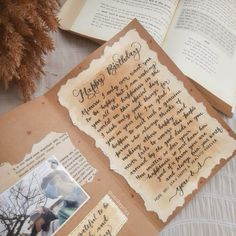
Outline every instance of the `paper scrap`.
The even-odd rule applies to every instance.
[[[128,219],[127,217],[120,209],[112,199],[109,195],[105,195],[102,200],[98,203],[96,207],[90,211],[90,212],[68,236],[95,236],[100,235],[113,236],[117,235],[120,230],[125,223],[126,223]]]
[[[83,71],[75,78],[67,81],[66,85],[62,86],[58,94],[60,103],[68,109],[73,123],[79,128],[95,139],[97,145],[109,159],[111,168],[124,177],[132,188],[143,198],[147,210],[155,211],[164,223],[177,207],[183,205],[186,197],[198,188],[198,183],[201,177],[207,178],[211,173],[213,168],[220,163],[220,159],[226,159],[232,155],[236,146],[236,142],[227,132],[216,119],[211,117],[203,104],[196,101],[185,87],[182,81],[178,80],[167,68],[159,62],[157,53],[150,49],[146,41],[141,38],[136,30],[130,30],[111,46],[104,49],[104,54],[98,59],[92,61],[87,69]]]
[[[9,163],[2,163],[0,167],[0,173],[7,173],[8,178],[0,180],[0,193],[6,189],[42,162],[51,156],[55,155],[72,177],[82,186],[87,182],[91,182],[97,170],[88,163],[85,157],[81,154],[79,150],[75,148],[70,139],[67,133],[59,133],[51,132],[44,138],[38,143],[33,145],[31,153],[26,155],[22,160],[22,161],[14,165],[10,165]]]

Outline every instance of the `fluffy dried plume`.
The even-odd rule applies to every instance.
[[[4,83],[6,89],[15,81],[18,85],[21,91],[25,101],[29,100],[36,87],[35,83],[40,77],[43,72],[43,68],[44,64],[43,55],[54,49],[52,40],[49,35],[49,32],[57,30],[58,22],[56,15],[58,8],[58,4],[57,0],[37,1],[39,0],[0,0],[0,78],[0,82]]]

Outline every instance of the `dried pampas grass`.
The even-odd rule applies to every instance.
[[[54,49],[52,40],[49,35],[49,31],[55,31],[59,25],[56,16],[56,12],[58,8],[58,4],[57,0],[48,0],[44,1],[38,0],[0,0],[0,82],[2,81],[7,89],[12,81],[16,81],[20,89],[25,100],[29,100],[32,94],[35,90],[35,81],[41,77],[39,76],[43,73],[42,69],[44,65],[43,55]]]

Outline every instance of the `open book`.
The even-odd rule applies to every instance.
[[[236,140],[233,132],[187,78],[182,73],[141,25],[135,20],[114,37],[90,55],[51,90],[43,96],[23,105],[0,117],[0,132],[2,136],[0,143],[0,172],[2,177],[0,181],[0,235],[7,235],[7,233],[24,234],[36,233],[43,230],[60,235],[127,235],[131,236],[156,235],[191,199],[211,176],[236,154]],[[52,217],[45,217],[49,212]]]
[[[134,18],[137,18],[182,71],[187,76],[197,83],[195,84],[207,98],[214,107],[230,116],[236,105],[236,34],[236,5],[231,1],[219,1],[212,0],[208,1],[192,0],[173,0],[151,1],[141,0],[137,1],[133,0],[68,0],[63,7],[59,16],[61,25],[61,28],[75,32],[79,34],[97,41],[107,41],[129,22]]]

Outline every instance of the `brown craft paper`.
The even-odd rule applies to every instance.
[[[98,203],[108,192],[111,192],[121,203],[129,214],[126,222],[119,232],[119,235],[156,235],[164,225],[162,221],[158,219],[155,213],[146,211],[142,198],[132,190],[124,178],[109,169],[109,162],[107,158],[100,149],[96,148],[94,140],[73,125],[67,110],[59,104],[57,94],[61,86],[68,80],[78,75],[79,73],[88,68],[91,61],[100,57],[103,53],[105,46],[111,46],[115,42],[128,31],[135,28],[139,34],[148,44],[151,50],[157,52],[158,58],[161,63],[166,66],[171,73],[184,82],[184,86],[195,99],[202,102],[206,107],[208,114],[218,120],[222,127],[228,131],[229,135],[235,139],[235,135],[232,130],[228,127],[217,113],[207,102],[193,85],[182,73],[162,50],[135,19],[122,31],[90,55],[59,82],[56,86],[43,96],[23,105],[0,117],[0,132],[2,136],[0,143],[0,151],[1,149],[0,159],[1,163],[8,162],[13,165],[21,161],[26,153],[30,153],[33,145],[38,142],[50,132],[54,132],[63,133],[67,132],[75,147],[78,148],[92,166],[98,170],[92,182],[83,186],[86,192],[90,195],[90,199],[67,223],[60,231],[58,235],[66,235],[72,231]],[[207,179],[201,179],[198,184],[199,188],[227,162],[230,158],[229,156],[227,160],[222,160],[213,170],[211,176]],[[196,190],[185,199],[184,207],[188,203],[197,192]],[[177,208],[173,213],[166,223],[174,217],[179,212],[180,208]],[[236,154],[235,149],[231,157]]]

